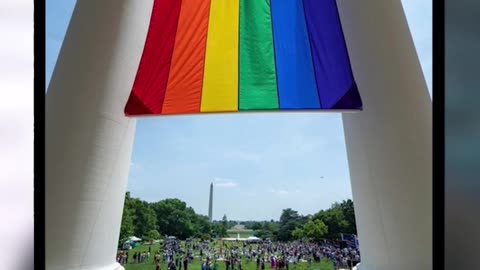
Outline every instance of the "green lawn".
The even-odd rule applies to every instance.
[[[159,244],[153,244],[152,249],[151,256],[149,260],[143,263],[134,264],[136,263],[130,263],[133,262],[133,254],[136,252],[144,251],[148,250],[148,246],[142,245],[129,251],[129,263],[124,266],[126,270],[154,270],[155,266],[153,262],[153,255],[157,250],[161,250]],[[315,269],[322,270],[333,270],[333,266],[331,261],[327,260],[323,260],[319,263],[313,263],[309,267],[308,263],[299,263],[295,265],[290,265],[288,270],[311,270]],[[242,269],[247,270],[256,270],[256,263],[252,261],[247,261],[246,259],[242,259]],[[201,267],[199,258],[195,258],[193,263],[189,264],[188,270],[201,270]],[[224,270],[226,269],[224,261],[219,261],[219,270]],[[166,263],[161,263],[161,270],[167,270],[167,266]],[[270,263],[265,263],[266,270],[270,270]],[[161,253],[163,254],[163,249]],[[177,266],[177,270],[179,269]]]

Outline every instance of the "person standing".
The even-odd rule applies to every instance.
[[[349,269],[350,270],[352,269],[352,259],[349,254],[347,257],[347,265]]]
[[[158,261],[157,260],[155,270],[161,270],[160,262]]]
[[[230,259],[227,257],[225,258],[226,270],[230,270]]]
[[[127,264],[128,262],[128,252],[122,254],[122,258],[123,264]]]
[[[187,256],[186,256],[183,261],[184,266],[184,270],[188,270],[188,260]]]

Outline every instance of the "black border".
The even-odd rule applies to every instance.
[[[445,204],[444,200],[445,192],[445,123],[444,119],[445,105],[445,27],[444,19],[445,11],[445,4],[443,0],[432,1],[432,17],[433,21],[432,42],[432,49],[433,53],[432,62],[432,108],[433,112],[432,127],[433,142],[432,146],[432,170],[432,198],[433,214],[432,227],[433,225],[432,243],[433,247],[432,252],[432,265],[434,270],[444,269],[445,265],[445,245],[444,241],[445,231]]]
[[[45,16],[46,2],[41,0],[34,0],[34,93],[34,259],[35,269],[45,269],[46,266],[45,261],[45,101],[46,93],[45,85],[46,81],[45,76],[45,22],[46,24]]]

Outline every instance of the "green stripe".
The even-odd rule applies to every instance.
[[[279,108],[278,99],[274,53],[270,5],[270,0],[240,0],[239,42],[239,110],[266,110]]]

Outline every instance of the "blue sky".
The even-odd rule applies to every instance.
[[[185,201],[199,213],[207,215],[209,183],[214,181],[214,219],[220,219],[225,213],[229,219],[244,220],[278,219],[282,209],[290,207],[304,214],[311,214],[328,207],[335,201],[352,198],[341,115],[333,113],[283,113],[279,114],[249,114],[211,115],[191,117],[182,116],[159,118],[138,119],[128,186],[132,195],[148,201],[157,201],[162,199],[176,197]],[[417,51],[429,89],[431,94],[432,55],[432,20],[431,1],[417,0],[402,0]],[[75,0],[47,0],[46,45],[46,78],[49,82],[74,5]]]

